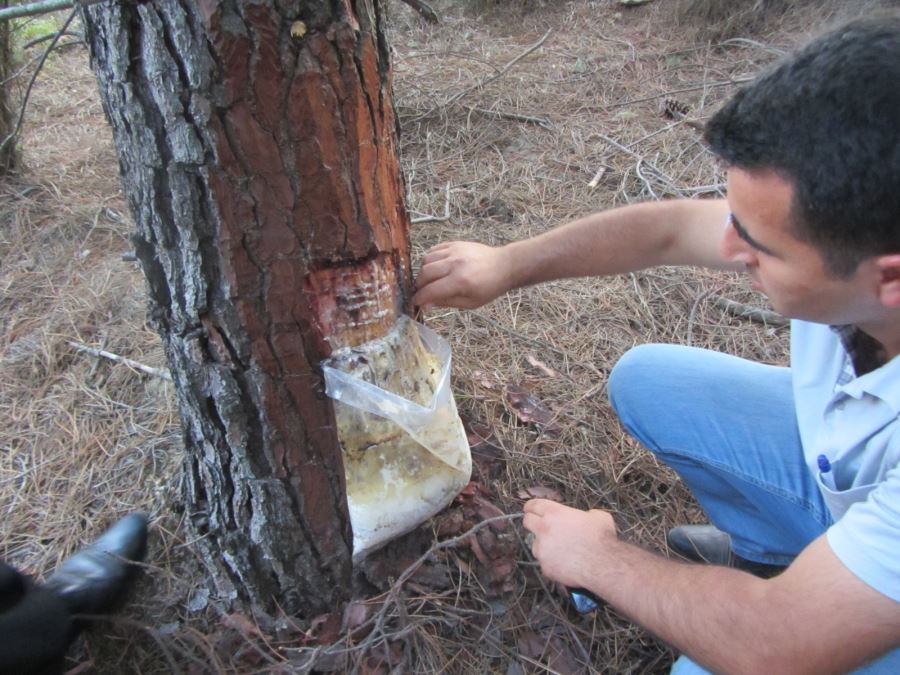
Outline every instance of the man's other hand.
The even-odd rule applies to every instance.
[[[589,587],[591,576],[596,573],[595,565],[599,563],[608,544],[617,541],[617,532],[612,516],[607,512],[599,510],[582,511],[549,500],[533,499],[524,504],[524,527],[533,534],[532,553],[541,566],[542,573],[550,579],[572,588]]]
[[[491,301],[512,287],[510,267],[505,250],[473,242],[443,242],[429,250],[423,259],[420,272],[417,279],[413,303],[426,309],[432,306],[454,307],[465,309],[477,308]]]

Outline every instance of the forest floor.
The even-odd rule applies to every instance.
[[[364,639],[342,634],[329,616],[287,639],[279,626],[256,626],[246,617],[222,613],[199,574],[181,504],[181,438],[173,390],[169,381],[79,350],[77,344],[102,349],[159,369],[166,366],[159,339],[146,323],[144,284],[137,263],[129,261],[131,219],[120,188],[115,152],[83,46],[75,45],[53,53],[34,84],[21,143],[26,170],[0,188],[0,557],[41,578],[116,518],[139,509],[151,518],[151,546],[143,574],[126,609],[88,632],[71,651],[71,672],[288,672],[301,670],[299,658],[319,670],[381,672],[523,673],[554,672],[654,673],[667,671],[675,652],[607,607],[577,615],[565,595],[539,578],[516,520],[437,550],[427,569],[353,609],[364,617],[390,603],[377,632]],[[699,126],[739,85],[834,17],[820,8],[742,24],[698,26],[679,18],[670,1],[627,8],[608,0],[558,2],[434,2],[442,23],[432,26],[396,0],[389,5],[396,106],[402,126],[402,156],[413,219],[413,260],[442,240],[463,239],[500,244],[534,235],[592,211],[647,199],[721,197],[724,176],[701,142]],[[477,468],[471,485],[450,510],[397,545],[394,557],[414,559],[421,551],[491,515],[517,513],[528,496],[548,496],[581,508],[607,508],[614,513],[623,537],[666,555],[664,532],[674,524],[704,518],[677,477],[626,435],[609,407],[604,390],[611,367],[626,350],[645,341],[690,344],[775,364],[786,364],[788,328],[737,317],[724,308],[725,299],[763,310],[765,302],[741,276],[691,269],[661,268],[608,279],[565,280],[516,291],[477,311],[432,311],[426,322],[450,340],[454,356],[453,387],[472,442]],[[860,11],[856,2],[832,3],[841,12]],[[38,55],[41,45],[24,51],[24,61]],[[339,651],[314,647],[337,640]]]

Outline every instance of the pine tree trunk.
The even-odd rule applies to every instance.
[[[7,81],[13,70],[11,37],[11,21],[0,21],[0,177],[15,170],[17,166],[16,140],[5,141],[15,126],[15,118],[10,97],[11,84]],[[0,10],[9,6],[9,0],[0,0]]]
[[[379,0],[155,0],[143,3],[110,3],[84,9],[87,34],[104,107],[113,129],[124,187],[136,221],[135,249],[148,281],[152,319],[161,334],[176,386],[186,444],[186,501],[209,567],[218,569],[219,592],[272,614],[278,608],[308,617],[332,608],[350,593],[351,541],[341,460],[331,401],[324,395],[319,362],[337,348],[382,336],[408,304],[411,286],[408,231],[390,90],[390,73]]]

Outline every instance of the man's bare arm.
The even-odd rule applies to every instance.
[[[598,213],[572,222],[530,239],[495,248],[469,242],[446,242],[435,247],[424,257],[417,284],[416,304],[467,307],[477,307],[512,289],[555,279],[585,276],[599,276],[634,271],[662,264],[688,264],[727,269],[732,267],[721,258],[718,248],[728,210],[725,200],[672,200],[632,205]]]
[[[580,511],[541,499],[526,503],[526,527],[535,533],[534,553],[546,575],[566,585],[587,587],[622,612],[709,669],[729,673],[840,673],[849,671],[900,644],[900,604],[879,593],[854,576],[833,553],[824,535],[809,545],[782,575],[766,581],[742,572],[721,567],[686,564],[669,560],[617,539],[611,515],[601,511]]]

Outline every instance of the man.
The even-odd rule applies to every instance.
[[[511,289],[556,278],[629,272],[661,264],[687,264],[746,271],[776,310],[793,319],[791,369],[768,366],[709,351],[678,346],[644,345],[625,354],[610,376],[610,399],[626,428],[685,479],[714,526],[674,529],[669,543],[688,556],[725,565],[693,565],[665,559],[618,539],[611,514],[598,510],[580,511],[544,499],[527,502],[524,526],[535,535],[532,549],[545,575],[567,586],[588,589],[683,652],[672,672],[787,673],[900,672],[900,238],[900,15],[854,21],[807,46],[736,94],[708,123],[706,140],[727,166],[728,200],[652,202],[599,213],[525,241],[498,248],[463,242],[443,243],[424,258],[415,303],[474,308]]]
[[[13,673],[17,675],[58,673],[63,671],[65,649],[92,616],[107,613],[122,597],[135,568],[132,563],[142,560],[146,550],[147,534],[147,519],[143,514],[133,513],[121,519],[93,543],[66,560],[42,585],[37,585],[13,568],[0,561],[0,673]]]

